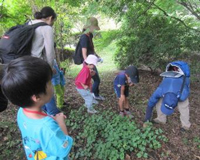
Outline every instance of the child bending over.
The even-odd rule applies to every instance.
[[[94,98],[91,92],[92,85],[91,80],[92,76],[97,73],[93,70],[97,63],[98,59],[95,55],[89,55],[86,59],[83,64],[83,68],[82,69],[77,76],[75,80],[75,82],[76,88],[79,93],[85,101],[85,107],[87,107],[87,112],[93,114],[97,112],[93,107],[93,104],[98,104],[98,103]]]
[[[120,112],[120,116],[124,117],[125,116],[129,116],[127,117],[133,118],[133,116],[130,111],[129,108],[130,108],[129,105],[128,97],[129,95],[129,86],[133,86],[134,84],[139,82],[139,74],[137,68],[133,66],[129,66],[126,70],[119,73],[118,74],[114,80],[114,89],[118,99],[119,108]]]

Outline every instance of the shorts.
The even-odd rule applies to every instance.
[[[114,89],[118,99],[119,98],[121,97],[121,86],[118,87],[117,85],[114,85]],[[127,97],[129,96],[129,86],[125,86],[124,94],[126,98]]]

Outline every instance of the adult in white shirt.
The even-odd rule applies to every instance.
[[[40,58],[48,62],[50,66],[51,66],[54,73],[53,65],[55,57],[54,42],[54,38],[52,26],[56,20],[57,16],[53,9],[50,7],[46,6],[41,9],[41,11],[35,13],[34,16],[35,20],[30,21],[28,24],[30,25],[43,22],[47,23],[49,25],[40,26],[36,28],[34,36],[32,41],[31,56]],[[55,100],[55,99],[54,95],[53,97],[49,103],[45,104],[45,106],[43,106],[43,109],[47,111],[49,115],[55,115],[61,111],[57,108]]]

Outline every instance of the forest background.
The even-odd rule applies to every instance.
[[[105,67],[101,70],[111,70],[123,69],[129,65],[135,65],[140,68],[151,71],[151,73],[161,72],[169,62],[176,60],[184,60],[190,65],[191,73],[191,79],[194,84],[199,82],[200,58],[200,0],[169,0],[165,1],[161,0],[0,0],[0,35],[3,35],[4,32],[11,27],[18,24],[23,24],[33,18],[33,14],[45,6],[52,6],[58,15],[57,20],[54,25],[55,39],[57,46],[57,58],[70,74],[68,76],[74,77],[78,71],[72,63],[71,57],[83,27],[88,17],[93,16],[99,20],[99,25],[101,29],[99,36],[94,41],[96,49],[101,56],[110,60],[114,63]],[[84,142],[76,143],[71,156],[75,159],[110,159],[122,159],[132,157],[142,158],[155,157],[159,159],[176,156],[167,150],[165,144],[164,150],[153,151],[157,149],[171,137],[164,135],[162,130],[151,127],[144,131],[138,128],[133,124],[132,128],[136,127],[134,131],[128,131],[128,128],[124,128],[129,134],[134,132],[135,136],[141,133],[141,137],[135,138],[133,142],[138,141],[136,146],[127,146],[128,142],[125,139],[126,144],[123,143],[123,150],[113,142],[119,140],[110,138],[110,142],[107,146],[103,146],[100,141],[106,137],[96,138],[99,136],[96,132],[97,128],[90,128],[94,130],[87,130],[84,132],[94,132],[86,145]],[[21,142],[19,136],[15,133],[19,133],[14,122],[5,121],[1,115],[0,120],[1,137],[4,138],[2,142],[6,142],[6,146],[1,142],[0,149],[3,153],[0,158],[5,159],[5,157],[9,157],[13,150],[19,149],[13,159],[20,159],[23,153],[20,149]],[[78,132],[72,133],[76,136],[81,127],[77,120],[83,121],[83,114],[70,112],[71,119],[65,123]],[[195,152],[196,159],[200,159],[198,153],[200,145],[200,140],[199,136],[194,136],[192,141]],[[85,125],[89,125],[89,121],[95,123],[104,128],[107,124],[99,123],[100,119],[103,122],[105,117],[96,117],[97,120],[89,119],[86,118]],[[111,120],[116,121],[112,123],[118,124],[119,119],[110,115]],[[181,137],[184,144],[190,144],[189,139]],[[85,138],[85,133],[78,136],[77,140]],[[179,158],[185,158],[182,154],[180,151]],[[105,154],[105,149],[110,150],[110,153]],[[152,78],[153,74],[144,74]],[[7,113],[15,113],[15,110],[11,110]],[[146,106],[147,99],[142,103]],[[152,134],[158,135],[152,138]],[[164,142],[157,140],[162,138]],[[15,142],[13,137],[18,138]],[[102,147],[95,148],[97,145]],[[158,138],[159,134],[162,137]]]

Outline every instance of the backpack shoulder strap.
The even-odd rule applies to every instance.
[[[181,86],[179,98],[180,98],[185,84],[186,77],[187,76],[183,75],[183,81]]]
[[[48,24],[44,22],[40,22],[38,23],[34,23],[36,24],[28,25],[35,29],[40,26],[43,26],[48,25]]]
[[[86,33],[88,34],[84,34],[89,38],[90,43],[92,47],[93,52],[95,52],[94,47],[94,45],[91,38],[89,33]]]

